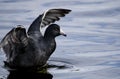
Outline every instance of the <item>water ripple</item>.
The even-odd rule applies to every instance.
[[[5,3],[13,3],[17,2],[18,3],[19,2],[28,1],[30,0],[3,0],[5,1],[0,1],[0,2]]]
[[[9,10],[11,9],[3,10],[1,8],[0,13],[1,14],[14,14],[19,13],[19,14],[23,13],[30,12],[30,10],[25,10],[23,9],[19,10],[21,9],[15,10],[17,9],[13,9]]]
[[[60,37],[56,38],[58,47],[52,56],[56,58],[52,61],[48,61],[48,63],[52,64],[53,68],[49,69],[50,73],[54,74],[54,78],[57,79],[97,79],[95,78],[102,79],[120,79],[119,73],[120,67],[120,62],[119,64],[120,58],[120,28],[120,0],[68,0],[70,1],[62,0],[58,1],[52,0],[48,1],[34,0],[1,0],[0,6],[0,30],[1,28],[0,35],[1,33],[0,40],[1,40],[8,31],[13,27],[20,24],[25,26],[27,28],[35,18],[45,10],[51,8],[67,8],[72,10],[72,11],[69,15],[57,22],[56,23],[60,25],[67,34],[69,36],[66,38]],[[1,70],[0,75],[6,76],[8,74],[1,66],[0,69]],[[3,59],[4,59],[2,54],[0,54],[0,66],[4,65],[3,64]]]

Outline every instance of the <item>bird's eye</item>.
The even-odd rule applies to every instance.
[[[55,28],[55,31],[58,31],[60,29]]]

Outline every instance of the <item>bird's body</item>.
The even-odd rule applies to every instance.
[[[31,25],[28,30],[28,32],[26,32],[26,29],[20,25],[18,27],[14,28],[8,33],[6,35],[1,42],[0,46],[2,47],[5,53],[7,58],[5,62],[6,65],[12,68],[27,67],[32,67],[41,66],[45,65],[47,61],[51,55],[55,50],[56,46],[55,37],[61,35],[65,35],[64,33],[60,31],[60,29],[59,25],[55,24],[51,24],[60,19],[59,18],[59,17],[63,17],[64,15],[69,13],[72,10],[64,9],[51,9],[36,18]],[[49,25],[45,32],[44,37],[42,34],[40,30],[41,28],[47,26],[45,25]]]

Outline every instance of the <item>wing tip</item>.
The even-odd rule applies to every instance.
[[[65,9],[66,11],[71,12],[73,10],[69,9]]]
[[[68,13],[72,11],[71,9],[67,9],[61,8],[52,8],[54,9],[50,9],[46,10],[46,12],[52,10],[50,11],[54,10],[57,10],[62,11]]]
[[[68,14],[73,10],[67,9],[60,9],[63,13]]]
[[[59,21],[60,19],[59,17],[65,17],[66,16],[66,14],[69,14],[72,10],[69,9],[65,9],[65,8],[52,8],[52,9],[49,9],[45,11],[45,12],[42,14],[42,21],[41,21],[40,27],[45,27],[47,25],[51,23],[54,23],[55,21]],[[50,23],[44,23],[44,21],[46,19],[46,15],[48,15],[48,16],[54,16],[51,18],[52,20],[50,21]],[[48,18],[48,17],[47,18]],[[50,19],[50,18],[49,18]]]

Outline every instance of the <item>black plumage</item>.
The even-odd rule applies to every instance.
[[[5,53],[7,58],[5,62],[6,65],[12,68],[27,67],[33,67],[40,66],[44,66],[51,55],[54,51],[56,47],[55,37],[61,35],[67,36],[62,31],[61,33],[60,26],[56,24],[53,24],[54,22],[59,20],[61,16],[62,17],[63,17],[70,12],[71,12],[71,10],[65,9],[50,9],[45,12],[37,17],[30,26],[28,30],[28,32],[26,32],[26,30],[22,25],[18,25],[18,27],[14,28],[8,33],[6,35],[2,40],[0,46],[1,47],[2,47]],[[45,33],[43,36],[40,30],[42,29],[40,28],[46,27],[44,26],[49,25],[45,32]]]

